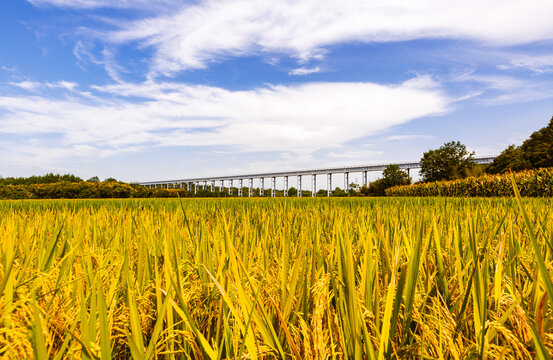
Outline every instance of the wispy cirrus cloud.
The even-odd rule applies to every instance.
[[[25,80],[24,81],[14,82],[8,83],[11,85],[28,91],[32,91],[42,86],[42,83],[33,81]]]
[[[11,82],[8,84],[28,91],[34,91],[38,90],[42,88],[57,89],[55,88],[63,89],[71,91],[77,87],[77,83],[66,81],[59,81],[54,83],[48,82],[40,82],[28,80],[25,80],[16,82]]]
[[[466,84],[467,88],[465,90],[467,95],[461,97],[456,101],[470,100],[487,105],[510,104],[527,102],[549,98],[553,98],[553,85],[550,81],[542,79],[532,78],[517,77],[505,74],[483,74],[472,71],[467,72],[449,79],[453,83],[461,83]]]
[[[321,67],[317,66],[315,67],[310,67],[312,68],[306,67],[302,67],[291,70],[288,74],[291,75],[306,75],[320,72],[322,69]]]
[[[7,72],[13,72],[17,71],[17,67],[15,66],[0,66],[0,69]]]
[[[544,55],[536,55],[532,56],[528,55],[520,55],[516,56],[507,64],[502,64],[497,67],[501,69],[506,70],[521,68],[529,70],[535,73],[549,73],[553,72],[553,54],[546,54]]]
[[[473,1],[447,1],[431,0],[412,2],[381,0],[366,2],[347,0],[338,2],[331,0],[276,1],[272,2],[241,0],[230,1],[212,0],[184,5],[176,12],[120,24],[120,29],[108,34],[106,40],[116,43],[137,42],[140,46],[153,48],[155,53],[152,60],[152,73],[169,75],[182,70],[205,68],[210,62],[230,56],[242,56],[269,53],[277,53],[297,58],[300,63],[323,57],[328,46],[348,42],[389,42],[428,38],[468,39],[496,46],[511,45],[553,39],[553,24],[549,19],[549,14],[553,12],[553,2],[546,0],[499,2],[495,0]]]

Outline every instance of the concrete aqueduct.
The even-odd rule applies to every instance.
[[[316,185],[317,175],[326,175],[327,183],[327,196],[331,196],[332,186],[332,174],[344,174],[345,192],[349,191],[349,175],[352,173],[362,173],[363,185],[367,185],[367,172],[383,171],[389,164],[383,164],[381,165],[373,165],[306,170],[302,170],[283,172],[261,173],[255,174],[184,179],[144,182],[137,183],[140,185],[152,188],[176,188],[185,189],[189,191],[194,190],[195,194],[200,187],[214,192],[217,185],[219,185],[222,191],[228,183],[229,192],[232,196],[233,187],[237,187],[238,192],[238,196],[243,196],[244,180],[248,180],[248,196],[253,196],[254,180],[258,180],[262,195],[264,194],[266,178],[270,180],[271,197],[276,197],[276,182],[277,178],[283,178],[284,186],[283,190],[286,197],[288,194],[288,181],[290,177],[297,176],[298,197],[302,196],[302,179],[307,176],[310,181],[311,196],[316,196]],[[420,168],[420,162],[411,162],[407,163],[396,163],[400,168],[405,170],[409,173],[410,169]],[[495,156],[474,158],[477,164],[488,164],[492,162]]]

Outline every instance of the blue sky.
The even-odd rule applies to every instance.
[[[418,160],[424,151],[457,139],[479,155],[495,155],[510,144],[520,144],[530,133],[546,125],[553,113],[553,2],[539,0],[517,1],[452,1],[424,0],[409,2],[396,0],[344,1],[317,0],[279,1],[69,0],[12,0],[0,2],[0,176],[25,176],[50,172],[73,173],[84,178],[95,176],[137,181]]]

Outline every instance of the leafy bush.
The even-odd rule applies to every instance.
[[[510,178],[510,174],[503,174],[501,175],[489,175],[478,177],[472,177],[451,181],[444,181],[428,183],[423,183],[407,186],[398,186],[387,189],[385,193],[389,196],[440,196],[477,197],[513,196],[514,194]],[[514,173],[515,179],[522,196],[535,197],[553,196],[553,168],[541,168],[543,169],[530,170]]]

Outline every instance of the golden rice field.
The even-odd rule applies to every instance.
[[[472,199],[454,198],[274,199],[100,200],[0,201],[0,356],[5,358],[70,359],[386,359],[549,359],[553,348],[553,287],[550,274],[553,263],[553,199],[546,199]]]

